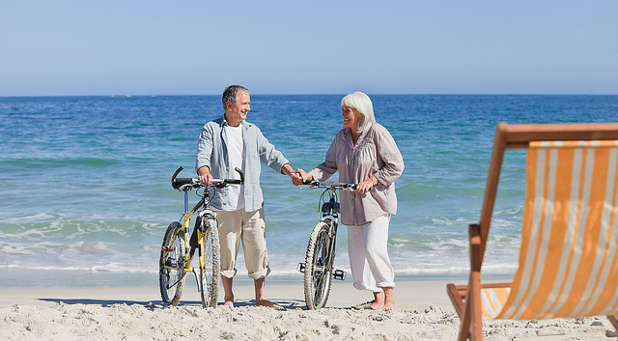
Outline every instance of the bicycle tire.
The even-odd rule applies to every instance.
[[[329,254],[335,250],[329,250],[331,237],[329,235],[330,223],[320,221],[313,229],[308,243],[305,261],[304,280],[304,290],[306,305],[309,310],[319,309],[325,306],[330,292],[333,268],[334,255]]]
[[[204,259],[204,267],[200,267],[200,293],[203,307],[217,307],[218,291],[218,287],[220,272],[220,250],[218,232],[216,224],[211,218],[206,221],[206,227],[202,243]]]
[[[185,251],[186,249],[184,232],[179,222],[173,222],[168,227],[165,233],[162,245],[159,264],[159,280],[161,297],[164,305],[177,305],[182,295],[186,275],[184,271],[185,261]],[[173,246],[171,244],[173,239]]]

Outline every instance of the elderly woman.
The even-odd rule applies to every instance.
[[[371,99],[363,92],[354,92],[344,97],[341,101],[343,128],[335,137],[326,154],[325,161],[309,172],[299,169],[297,171],[305,181],[313,180],[324,181],[338,171],[340,182],[358,184],[355,192],[341,192],[341,222],[348,226],[348,250],[351,269],[355,289],[373,291],[374,300],[358,307],[391,310],[396,308],[393,294],[394,282],[394,272],[387,251],[388,232],[390,217],[396,213],[397,201],[393,182],[402,174],[404,167],[403,159],[394,140],[386,128],[376,122]]]

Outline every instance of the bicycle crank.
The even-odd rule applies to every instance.
[[[345,271],[339,269],[335,269],[333,272],[333,278],[337,280],[344,280],[345,278]],[[306,268],[305,263],[298,263],[297,270],[302,273],[304,273]]]

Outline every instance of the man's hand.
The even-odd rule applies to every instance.
[[[372,187],[378,184],[378,181],[376,177],[372,175],[367,179],[359,183],[356,188],[356,192],[363,194],[364,194],[370,191]]]
[[[212,182],[212,177],[210,173],[209,168],[205,166],[198,168],[198,180],[203,184],[210,186]]]
[[[298,173],[293,170],[292,166],[288,163],[289,164],[285,164],[282,168],[282,173],[289,176],[292,180],[292,183],[296,186],[302,184],[302,179]]]

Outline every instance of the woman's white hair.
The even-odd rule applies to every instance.
[[[349,94],[344,97],[341,101],[341,107],[347,106],[355,109],[362,115],[362,119],[359,123],[357,132],[360,133],[364,132],[367,127],[373,123],[376,122],[374,114],[373,105],[371,100],[368,95],[362,92],[357,91]]]

